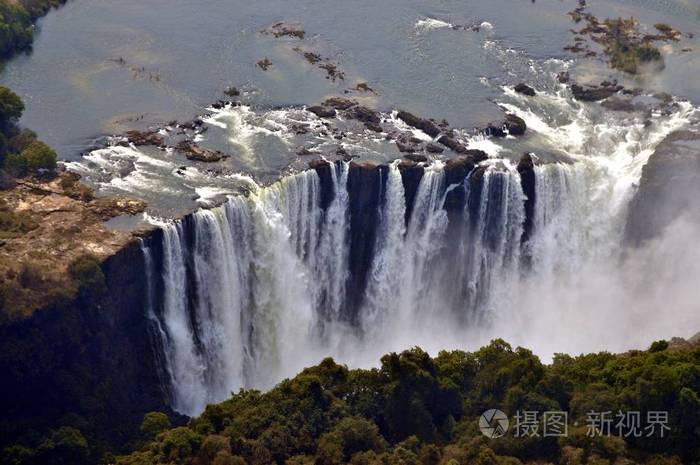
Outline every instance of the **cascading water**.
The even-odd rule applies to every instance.
[[[367,365],[385,352],[418,345],[428,350],[473,346],[500,335],[516,342],[529,340],[522,334],[537,320],[540,288],[575,286],[584,267],[594,267],[619,255],[627,206],[641,174],[641,167],[663,136],[683,125],[690,107],[643,130],[633,125],[629,135],[615,135],[607,125],[590,124],[589,144],[574,140],[581,129],[574,124],[551,126],[531,112],[512,106],[539,135],[561,145],[568,155],[567,163],[537,163],[534,167],[534,199],[527,199],[522,175],[508,158],[486,160],[456,182],[448,181],[449,164],[438,162],[420,168],[420,180],[413,188],[399,161],[371,170],[341,162],[327,165],[327,171],[308,170],[242,196],[233,197],[220,207],[197,212],[186,219],[164,225],[161,243],[151,243],[147,262],[163,298],[154,300],[151,310],[165,357],[164,370],[170,377],[173,408],[186,414],[196,415],[209,403],[221,400],[240,387],[267,387],[328,355],[353,364]],[[351,265],[352,249],[359,243],[372,252],[365,267]],[[371,235],[366,222],[352,221],[370,209],[376,214]],[[352,191],[349,176],[353,169],[368,181]],[[377,183],[378,197],[368,200],[367,183]],[[569,102],[571,112],[582,118],[581,109]],[[361,296],[350,299],[349,289],[361,290]],[[529,219],[526,201],[535,202]],[[160,252],[162,260],[150,257]]]

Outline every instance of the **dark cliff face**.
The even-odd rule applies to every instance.
[[[700,138],[700,133],[691,131],[676,131],[668,136],[660,143],[643,169],[639,188],[631,203],[625,233],[625,239],[628,245],[636,246],[659,235],[671,223],[684,214],[700,222]]]
[[[104,444],[124,444],[135,437],[144,413],[155,410],[166,411],[166,397],[161,387],[154,341],[146,312],[147,284],[144,259],[139,242],[135,240],[103,264],[108,290],[98,295],[83,293],[74,301],[56,303],[37,312],[29,319],[0,326],[0,371],[4,379],[0,386],[0,408],[3,412],[0,435],[2,445],[31,439],[35,435],[60,426],[75,426],[90,438]]]

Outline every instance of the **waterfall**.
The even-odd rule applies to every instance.
[[[370,364],[385,352],[418,345],[428,350],[473,346],[498,335],[521,341],[531,331],[549,325],[563,304],[575,307],[583,270],[613,269],[620,255],[626,209],[645,162],[660,137],[679,125],[664,124],[636,145],[623,138],[610,157],[574,153],[567,162],[536,163],[525,177],[509,159],[489,159],[463,173],[445,162],[408,166],[399,161],[383,166],[337,162],[286,177],[275,183],[163,226],[161,243],[144,246],[149,282],[148,312],[163,355],[163,371],[169,379],[173,408],[190,416],[200,413],[207,404],[222,400],[240,388],[266,388],[329,355],[354,365]],[[546,312],[541,311],[543,289],[556,290]],[[567,126],[551,132],[547,137],[565,139]],[[570,149],[582,151],[588,146],[578,145]]]

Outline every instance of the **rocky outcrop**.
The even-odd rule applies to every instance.
[[[106,285],[106,290],[82,290],[75,300],[59,300],[35,312],[29,318],[0,324],[0,371],[4,375],[0,387],[0,407],[3,413],[0,435],[2,445],[16,442],[30,430],[40,434],[60,426],[77,426],[89,439],[107,445],[124,444],[139,436],[139,426],[144,414],[153,410],[167,411],[167,395],[162,389],[158,356],[154,351],[153,331],[144,309],[147,292],[145,261],[138,241],[134,240],[102,264]]]
[[[515,92],[528,96],[535,96],[536,94],[535,90],[531,87],[523,83],[518,83],[514,88]]]
[[[526,242],[531,235],[533,227],[534,217],[534,213],[536,198],[536,182],[533,156],[529,153],[525,153],[521,158],[517,166],[517,170],[520,175],[522,190],[526,197],[524,206],[525,214],[525,220],[523,228],[522,242]]]
[[[217,162],[227,157],[228,156],[219,151],[214,151],[199,147],[195,142],[188,140],[179,142],[176,146],[176,149],[181,152],[190,160],[204,162]]]
[[[137,146],[149,145],[158,146],[164,146],[164,137],[156,131],[144,131],[132,130],[125,133],[127,141]]]
[[[700,161],[700,133],[691,131],[676,131],[667,136],[658,146],[643,169],[639,187],[631,203],[626,228],[626,242],[631,245],[637,245],[657,236],[674,220],[685,214],[691,215],[693,219],[700,220]]]
[[[430,136],[434,138],[438,136],[441,132],[440,128],[433,122],[427,119],[420,118],[406,111],[399,111],[396,116],[410,126],[420,130]]]
[[[609,83],[605,82],[599,85],[591,85],[583,86],[575,83],[571,85],[571,91],[574,97],[578,100],[589,102],[599,101],[608,98],[624,88],[614,83]]]

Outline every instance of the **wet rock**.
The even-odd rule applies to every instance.
[[[371,93],[375,95],[379,94],[365,82],[359,82],[353,89],[359,92],[364,92]]]
[[[524,134],[526,130],[526,125],[525,121],[521,118],[513,114],[507,114],[504,121],[503,126],[505,127],[509,134],[515,136]]]
[[[305,147],[299,147],[298,149],[297,147],[296,154],[299,156],[305,156],[312,155],[315,153]]]
[[[183,123],[179,126],[181,129],[194,130],[195,130],[200,127],[204,124],[202,119],[200,118],[196,118],[191,121],[184,123]]]
[[[467,148],[452,137],[446,135],[442,135],[438,140],[439,143],[449,148],[455,152],[460,153],[466,153]]]
[[[381,121],[380,115],[377,111],[361,105],[356,105],[352,110],[350,116],[364,123],[379,124]]]
[[[515,92],[525,95],[530,96],[535,96],[536,94],[535,90],[531,87],[523,83],[518,83],[514,88]]]
[[[438,145],[434,143],[428,143],[425,148],[428,153],[433,153],[437,154],[445,152],[444,151],[444,149]]]
[[[558,82],[563,83],[561,84],[568,83],[570,80],[570,76],[569,72],[565,71],[558,73],[557,77],[558,81]]]
[[[284,22],[277,22],[271,26],[260,31],[260,32],[264,34],[268,34],[272,35],[277,38],[282,37],[290,37],[298,39],[304,39],[305,35],[305,32],[303,28],[300,24],[295,24]]]
[[[262,59],[257,62],[257,66],[260,67],[263,71],[267,71],[272,65],[272,61],[268,58],[267,57]]]
[[[365,122],[364,124],[366,128],[370,130],[378,133],[382,133],[383,129],[379,124],[371,122]]]
[[[317,106],[312,106],[307,108],[308,111],[314,114],[320,118],[334,118],[336,115],[336,110],[333,108],[328,108],[330,107],[315,105]]]
[[[195,161],[206,162],[217,162],[227,157],[228,156],[219,151],[214,151],[202,148],[192,141],[182,141],[177,144],[175,148],[186,156],[187,159]]]
[[[292,124],[291,126],[292,132],[293,130],[296,135],[300,135],[307,134],[309,131],[309,126],[306,124],[297,123],[299,124]]]
[[[578,100],[589,102],[598,101],[605,99],[613,95],[624,88],[623,86],[619,86],[614,83],[607,83],[596,86],[582,86],[575,83],[571,85],[571,90],[574,97]]]
[[[403,160],[399,163],[398,168],[401,174],[404,191],[406,205],[405,218],[406,223],[407,225],[414,205],[420,182],[424,174],[424,169],[423,165],[417,163],[409,160]]]
[[[507,134],[504,130],[502,126],[495,125],[492,123],[487,126],[483,131],[485,135],[492,137],[499,138],[503,138],[507,136]]]
[[[434,138],[438,136],[441,132],[440,128],[433,122],[429,120],[418,117],[408,112],[404,111],[398,111],[397,117],[403,121],[410,126],[420,130]]]
[[[458,187],[451,190],[445,197],[445,209],[450,212],[462,211],[466,201],[466,191],[463,186],[465,178],[477,167],[478,163],[488,157],[484,152],[477,150],[473,150],[471,154],[462,155],[447,161],[444,169],[446,186],[457,185]]]
[[[536,199],[536,182],[533,156],[529,153],[525,153],[521,158],[517,166],[517,170],[520,175],[522,190],[526,197],[524,206],[525,212],[525,221],[523,227],[523,232],[522,241],[525,242],[531,235],[534,222],[534,211]]]
[[[156,131],[146,131],[130,130],[125,133],[128,141],[137,146],[149,145],[158,146],[164,146],[164,137]]]
[[[404,155],[403,158],[418,163],[427,162],[428,158],[424,155],[420,154],[411,153]]]
[[[402,134],[397,138],[395,142],[400,152],[408,153],[412,153],[416,152],[421,151],[421,140],[410,136],[406,134]]]
[[[613,96],[601,102],[601,106],[612,111],[616,111],[631,112],[637,110],[637,108],[632,101],[628,99],[624,99]]]
[[[357,105],[357,102],[353,100],[341,97],[330,97],[323,102],[323,106],[334,108],[338,110],[347,110]]]
[[[696,221],[700,221],[700,213],[697,206],[700,195],[700,133],[688,130],[682,130],[671,133],[658,145],[643,169],[639,187],[630,205],[625,234],[625,241],[631,245],[638,245],[657,236],[673,221],[683,215],[687,215]]]

